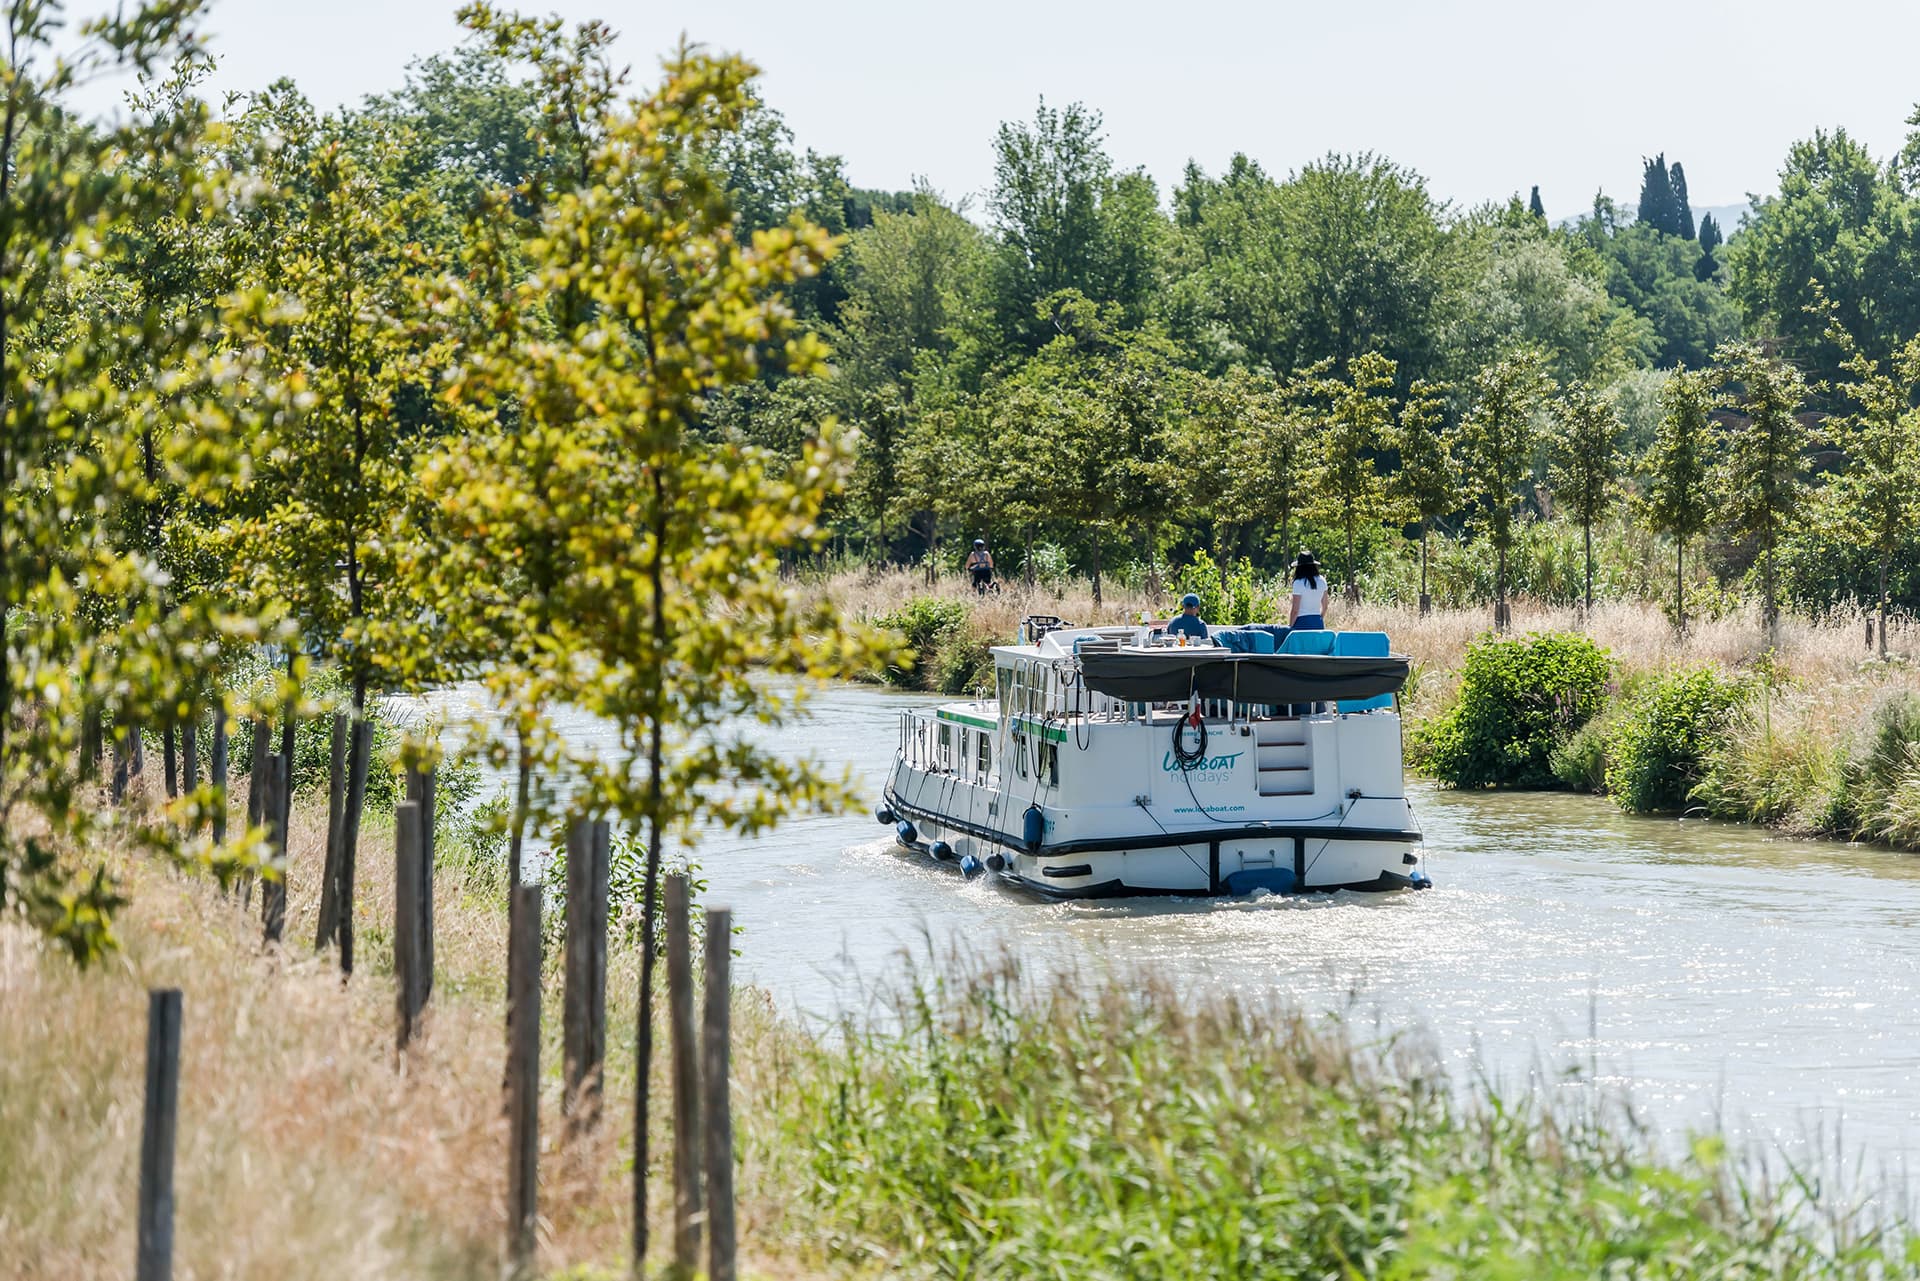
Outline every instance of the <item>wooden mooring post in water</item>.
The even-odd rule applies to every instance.
[[[570,1131],[584,1130],[598,1123],[602,1100],[602,1078],[606,1040],[606,992],[610,862],[610,826],[606,820],[577,819],[568,831],[564,1012],[563,1017],[564,1076],[563,1108],[567,1111]]]
[[[509,946],[508,985],[510,1039],[507,1084],[510,1135],[508,1182],[508,1253],[514,1277],[527,1277],[533,1273],[537,1244],[537,1203],[542,889],[535,884],[514,887]]]
[[[727,908],[708,909],[705,921],[705,996],[703,1042],[703,1112],[706,1164],[706,1199],[709,1254],[708,1281],[736,1281],[735,1236],[730,1099],[730,977],[731,913]]]
[[[674,1203],[674,1267],[679,1277],[691,1279],[698,1267],[701,1236],[703,1146],[700,1127],[699,1064],[690,922],[690,883],[685,871],[667,875],[664,894],[672,1088]]]
[[[167,1281],[171,1276],[174,1230],[174,1204],[173,1185],[182,1007],[179,989],[150,990],[149,1001],[145,1088],[139,1182],[136,1281]]]

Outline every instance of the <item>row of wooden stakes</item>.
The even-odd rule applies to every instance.
[[[669,873],[664,884],[674,1143],[674,1271],[691,1278],[699,1264],[703,1235],[710,1281],[733,1281],[736,1275],[730,1086],[731,912],[707,909],[704,936],[704,1005],[697,1023],[688,877]],[[606,820],[581,820],[570,830],[567,843],[563,1017],[564,1109],[570,1129],[583,1130],[599,1122],[605,1054],[610,835]],[[537,1253],[540,1048],[543,890],[536,884],[511,889],[508,968],[506,1101],[509,1122],[507,1255],[515,1276],[531,1275]],[[433,973],[433,771],[409,770],[406,799],[396,807],[394,961],[397,1048],[404,1068],[407,1048],[423,1033]],[[136,1281],[168,1281],[173,1249],[173,1163],[182,1003],[179,989],[150,990]],[[283,770],[278,757],[261,751],[252,777],[265,783],[250,801],[250,820],[277,827],[276,842],[284,841]],[[263,922],[268,941],[278,940],[285,910],[284,881],[268,880],[261,885]],[[636,1193],[636,1260],[643,1250],[644,1210]],[[636,1133],[636,1164],[646,1161],[644,1117]],[[333,845],[339,834],[330,830],[327,876],[337,876]],[[329,941],[325,918],[329,886],[323,887],[321,943]]]

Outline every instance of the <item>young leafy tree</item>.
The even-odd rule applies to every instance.
[[[1550,441],[1550,474],[1557,500],[1565,505],[1582,527],[1585,565],[1584,604],[1590,613],[1593,603],[1593,525],[1602,518],[1615,500],[1622,463],[1619,441],[1623,426],[1612,405],[1587,384],[1577,384],[1567,390],[1555,407],[1556,422]]]
[[[1920,410],[1914,403],[1920,388],[1920,336],[1906,341],[1885,365],[1866,356],[1830,311],[1828,338],[1842,351],[1849,380],[1837,387],[1854,405],[1854,413],[1829,418],[1826,427],[1834,443],[1846,453],[1848,465],[1825,484],[1823,493],[1843,530],[1854,540],[1875,552],[1877,559],[1878,653],[1885,658],[1889,572],[1894,558],[1906,546],[1920,520]]]
[[[1320,460],[1313,483],[1318,508],[1341,522],[1345,538],[1346,600],[1357,603],[1359,597],[1355,544],[1356,524],[1377,522],[1385,515],[1386,485],[1375,459],[1389,444],[1394,421],[1392,390],[1397,373],[1394,361],[1376,352],[1365,352],[1349,360],[1345,377],[1307,374],[1328,407],[1313,447]]]
[[[1811,444],[1811,433],[1799,416],[1806,394],[1805,378],[1795,367],[1746,342],[1724,344],[1717,354],[1714,382],[1721,395],[1721,406],[1732,413],[1716,472],[1723,525],[1732,536],[1757,544],[1761,568],[1763,617],[1771,645],[1776,640],[1779,616],[1776,550],[1782,535],[1798,515],[1808,489],[1803,470],[1805,452]]]
[[[646,851],[638,1030],[633,1225],[636,1267],[646,1254],[649,1096],[658,878],[668,835],[687,841],[705,824],[760,831],[794,808],[840,801],[844,793],[817,765],[778,756],[745,736],[743,723],[783,723],[800,698],[761,673],[825,678],[884,661],[870,635],[829,608],[804,609],[781,572],[781,554],[818,546],[820,512],[845,463],[838,442],[828,434],[791,465],[737,443],[704,439],[698,430],[710,391],[756,378],[765,361],[793,376],[816,370],[824,353],[815,339],[798,334],[780,291],[819,270],[834,246],[820,228],[796,223],[739,240],[724,180],[703,160],[750,108],[751,66],[681,48],[656,89],[631,98],[609,60],[609,32],[592,24],[570,35],[558,20],[530,21],[475,3],[461,17],[504,60],[531,67],[546,146],[573,165],[552,167],[524,248],[528,298],[562,299],[569,325],[550,331],[528,328],[501,343],[485,336],[486,377],[517,410],[520,429],[557,447],[544,481],[560,538],[550,645],[563,698],[616,727],[619,749],[607,757],[574,756],[587,804],[642,829]],[[448,496],[454,504],[484,503],[485,490]]]
[[[1428,588],[1430,536],[1434,520],[1457,511],[1462,499],[1463,480],[1447,426],[1444,388],[1422,379],[1410,388],[1391,439],[1400,464],[1389,480],[1389,496],[1419,522],[1421,535],[1420,609],[1423,616],[1431,612],[1431,598]]]
[[[1713,392],[1708,378],[1698,371],[1676,370],[1662,387],[1663,411],[1653,443],[1645,459],[1646,489],[1639,506],[1650,529],[1674,539],[1676,563],[1675,627],[1680,634],[1686,631],[1685,582],[1685,551],[1688,542],[1706,529],[1714,516],[1712,472],[1716,443],[1712,426]]]
[[[422,310],[413,281],[419,257],[406,229],[422,224],[425,193],[401,194],[385,186],[348,144],[337,121],[315,119],[302,103],[284,99],[273,105],[272,125],[287,131],[266,174],[285,202],[249,228],[253,282],[278,300],[257,338],[279,386],[280,410],[262,442],[244,512],[231,524],[236,573],[262,613],[283,607],[298,630],[301,649],[338,665],[348,678],[354,722],[366,722],[368,695],[415,685],[435,653],[400,573],[400,551],[417,498],[412,459],[423,438],[423,406],[441,359],[422,338]],[[342,970],[353,969],[354,864],[365,797],[370,735],[362,729],[351,736],[346,802],[338,832],[330,835],[318,942],[338,942]]]
[[[122,125],[94,127],[73,115],[74,91],[102,76],[166,68],[191,51],[195,3],[148,3],[69,28],[61,3],[24,1],[6,6],[0,73],[0,638],[0,915],[23,918],[83,962],[112,946],[111,914],[123,901],[103,870],[83,866],[99,818],[87,802],[80,725],[97,717],[124,743],[137,725],[164,721],[247,627],[207,598],[168,602],[159,588],[166,578],[149,549],[123,531],[139,527],[164,482],[192,501],[209,497],[240,467],[232,423],[206,393],[213,372],[190,353],[173,351],[162,313],[120,286],[129,231],[204,196],[195,162],[206,114],[194,104],[157,112],[140,105]],[[232,870],[233,858],[184,841],[178,827],[159,825],[137,829],[136,836],[170,859]],[[141,430],[148,417],[190,415],[194,429],[149,441]]]
[[[1552,387],[1538,350],[1524,347],[1489,364],[1473,380],[1469,406],[1460,429],[1460,451],[1467,492],[1477,503],[1497,556],[1495,626],[1504,631],[1511,621],[1508,600],[1508,561],[1512,545],[1515,508],[1531,475],[1538,438],[1534,414]]]

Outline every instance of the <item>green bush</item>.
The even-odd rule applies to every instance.
[[[1683,809],[1705,775],[1711,756],[1723,741],[1733,715],[1750,694],[1747,684],[1703,665],[1655,676],[1623,704],[1625,710],[1615,719],[1606,744],[1605,786],[1622,809],[1637,813]]]
[[[1553,755],[1603,708],[1613,664],[1606,651],[1584,636],[1545,632],[1518,639],[1483,639],[1469,647],[1456,701],[1446,712],[1420,730],[1417,757],[1436,778],[1451,786],[1553,789],[1562,783],[1553,770]]]
[[[878,675],[886,682],[920,689],[931,688],[934,661],[943,644],[963,629],[969,620],[970,610],[966,602],[937,596],[918,596],[910,599],[897,609],[874,619],[877,626],[902,633],[913,656],[911,665],[906,667],[890,665]]]
[[[1189,592],[1201,597],[1200,617],[1211,626],[1237,626],[1249,623],[1279,621],[1284,595],[1271,580],[1260,580],[1248,559],[1242,557],[1238,563],[1225,570],[1201,549],[1177,576],[1174,591],[1175,602]]]
[[[1920,844],[1920,805],[1920,692],[1899,688],[1887,692],[1875,704],[1866,723],[1854,741],[1843,766],[1846,818],[1851,835],[1903,845]]]

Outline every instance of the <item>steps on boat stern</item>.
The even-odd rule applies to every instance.
[[[1265,796],[1306,795],[1313,792],[1312,762],[1305,723],[1296,719],[1254,722],[1258,795]]]

